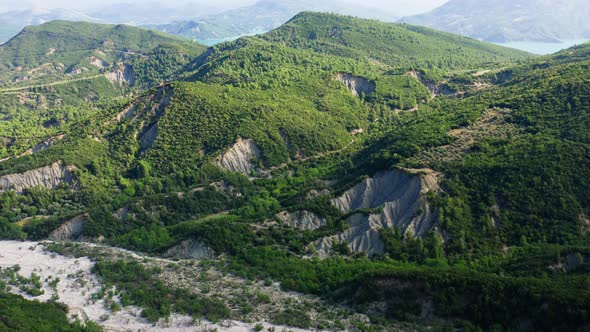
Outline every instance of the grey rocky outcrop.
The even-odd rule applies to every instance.
[[[376,87],[375,83],[365,78],[356,76],[346,73],[340,73],[336,75],[336,79],[344,84],[351,93],[355,96],[368,95],[375,92]]]
[[[138,109],[138,104],[134,103],[119,113],[113,118],[114,122],[119,123],[125,119],[131,118],[135,113]]]
[[[10,191],[14,191],[18,193],[22,193],[26,189],[40,186],[49,189],[57,189],[62,183],[67,183],[71,185],[75,185],[73,172],[74,168],[66,166],[63,162],[55,162],[52,165],[32,170],[22,173],[7,175],[0,177],[0,192]]]
[[[260,150],[253,140],[239,138],[235,144],[216,161],[216,164],[221,168],[227,171],[249,175],[257,169],[256,162],[261,156]]]
[[[107,79],[114,83],[124,84],[128,84],[131,86],[135,84],[135,74],[132,67],[129,65],[125,65],[112,69],[114,70],[104,75]]]
[[[63,139],[65,135],[57,135],[59,136],[52,137],[34,146],[30,151],[31,154],[37,153],[45,150],[49,148],[59,141]]]
[[[89,59],[89,61],[92,65],[102,69],[103,68],[107,67],[109,64],[101,59],[96,57],[97,56],[91,56]]]
[[[319,240],[313,246],[315,250],[322,258],[331,254],[334,243],[347,243],[352,252],[371,255],[384,253],[384,244],[379,234],[382,229],[400,229],[406,236],[421,237],[426,235],[434,228],[437,217],[437,212],[431,205],[426,197],[427,193],[440,190],[436,174],[411,175],[401,170],[393,170],[376,174],[373,178],[366,179],[349,190],[339,197],[332,200],[332,204],[344,213],[352,213],[346,221],[349,226],[347,230],[339,234]],[[365,209],[361,214],[353,212],[360,209]],[[372,208],[373,212],[365,211]]]
[[[129,216],[130,208],[127,206],[124,207],[119,209],[113,214],[113,217],[119,221],[126,221],[128,216]]]
[[[68,221],[63,224],[49,235],[49,240],[56,241],[74,241],[80,239],[81,236],[88,221],[88,217],[86,215],[82,215],[74,218]]]
[[[8,157],[0,160],[0,162],[3,162],[14,158],[18,158],[37,153],[48,149],[56,143],[61,140],[66,136],[64,134],[49,138],[44,141],[39,143],[33,147],[18,155],[13,157]]]
[[[204,242],[194,239],[190,239],[184,241],[177,245],[169,249],[163,256],[171,258],[188,259],[211,259],[215,257],[214,251],[203,243]]]
[[[307,211],[301,211],[291,212],[285,211],[276,215],[277,219],[289,226],[303,230],[315,230],[327,225],[326,219],[319,216],[314,213]]]
[[[331,195],[331,191],[328,189],[326,189],[320,190],[313,189],[306,193],[305,198],[307,200],[311,200],[321,196]]]
[[[427,79],[422,72],[416,71],[411,71],[406,74],[414,78],[417,80],[423,85],[432,93],[432,98],[440,95],[451,95],[455,92],[444,85],[440,85],[435,82],[431,81]]]
[[[139,144],[140,142],[140,149],[143,150],[150,148],[155,141],[157,137],[159,129],[158,127],[158,123],[156,122],[155,124],[146,131],[140,139]]]

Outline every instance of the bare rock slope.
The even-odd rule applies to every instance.
[[[275,215],[280,221],[289,226],[303,230],[315,230],[327,225],[326,219],[319,216],[311,212],[307,211],[301,211],[291,212],[285,211]]]
[[[26,189],[40,186],[49,189],[56,189],[63,183],[74,184],[74,177],[73,172],[74,168],[66,166],[63,162],[55,162],[52,165],[32,170],[22,173],[7,175],[0,177],[0,192],[10,191],[14,191],[18,193],[22,193]]]
[[[340,234],[322,239],[314,244],[315,250],[320,256],[325,257],[331,254],[334,243],[347,243],[352,252],[359,253],[365,253],[369,255],[380,254],[384,253],[384,244],[379,233],[382,229],[400,228],[407,236],[419,237],[424,236],[435,227],[436,212],[425,197],[427,193],[440,190],[436,174],[411,175],[401,170],[393,170],[376,174],[373,178],[366,179],[349,190],[339,197],[332,200],[332,204],[345,213],[353,213],[347,221],[350,227]],[[375,209],[374,213],[355,213],[358,209]]]
[[[114,83],[123,84],[127,84],[131,86],[135,85],[135,74],[132,67],[129,65],[123,65],[115,68],[110,72],[105,74],[105,77],[109,80]]]
[[[368,95],[375,92],[376,87],[375,83],[365,78],[356,76],[349,74],[345,73],[341,73],[336,76],[336,80],[337,80],[345,84],[349,91],[355,96]]]
[[[63,224],[49,235],[49,240],[55,241],[59,241],[78,240],[82,234],[88,220],[86,215],[82,215],[74,218],[68,221]]]
[[[227,171],[232,172],[246,174],[246,175],[250,174],[257,169],[255,163],[261,156],[260,150],[253,140],[239,138],[235,144],[217,160],[216,164],[221,168]]]
[[[419,71],[408,71],[407,75],[412,77],[419,81],[423,85],[432,93],[431,98],[441,95],[452,95],[453,91],[449,89],[449,88],[442,84],[440,85],[435,82],[426,79],[424,73]]]
[[[16,156],[11,156],[1,159],[0,158],[0,162],[4,162],[12,159],[30,155],[46,150],[53,146],[56,143],[61,140],[66,136],[62,134],[54,137],[51,137],[37,144],[31,148],[20,154]]]

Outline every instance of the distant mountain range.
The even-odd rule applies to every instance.
[[[188,3],[181,6],[176,6],[168,5],[163,1],[147,1],[139,3],[126,3],[112,4],[98,10],[91,11],[89,15],[102,21],[115,24],[143,25],[150,24],[163,24],[181,20],[187,20],[214,14],[225,11],[212,5],[194,4]]]
[[[367,5],[336,0],[315,1],[311,0],[261,0],[249,5],[235,9],[224,10],[214,6],[190,5],[175,7],[156,2],[137,4],[117,4],[87,13],[64,9],[36,9],[0,13],[0,43],[4,42],[28,25],[36,25],[53,20],[62,20],[104,23],[126,24],[158,30],[207,44],[211,44],[244,36],[258,34],[275,29],[301,11],[327,12],[343,14],[392,22],[400,17],[381,8],[374,8]],[[427,13],[403,18],[399,22],[425,26],[490,42],[501,43],[524,41],[552,43],[584,39],[590,39],[590,2],[586,0],[500,0],[487,2],[478,0],[452,0]]]
[[[27,27],[0,49],[0,331],[102,331],[148,329],[161,325],[169,329],[287,331],[439,331],[453,329],[476,331],[587,331],[589,327],[590,277],[590,42],[550,56],[539,56],[422,26],[366,20],[337,14],[301,12],[275,30],[207,48],[187,39],[137,27],[60,20]],[[275,19],[264,15],[279,9],[270,4],[267,12],[261,9],[250,20]],[[88,318],[84,323],[68,321],[67,312]]]
[[[24,27],[32,25],[39,25],[49,21],[56,20],[81,21],[90,22],[97,22],[98,20],[84,13],[76,11],[64,9],[30,9],[0,13],[0,43],[2,43],[14,36],[24,28]]]
[[[0,14],[0,43],[6,41],[28,25],[36,25],[53,20],[62,20],[137,25],[166,32],[194,40],[223,40],[265,32],[280,26],[301,11],[312,11],[331,12],[389,21],[395,21],[399,16],[377,8],[347,3],[337,0],[328,0],[320,2],[309,0],[262,0],[250,5],[236,9],[232,9],[223,11],[213,6],[192,5],[188,4],[180,7],[167,6],[161,3],[135,4],[116,4],[89,13],[85,13],[63,9],[37,9],[21,11],[14,11]]]
[[[196,19],[175,21],[171,23],[158,25],[147,25],[146,27],[155,29],[198,41],[210,40],[229,39],[240,36],[256,34],[266,32],[276,28],[286,22],[298,13],[304,11],[329,12],[352,15],[361,17],[379,19],[386,21],[395,21],[395,15],[378,9],[359,5],[344,4],[337,0],[328,0],[320,2],[311,0],[303,0],[299,1],[293,0],[262,0],[251,5]]]
[[[452,0],[428,13],[415,16],[403,18],[401,22],[425,26],[487,41],[500,43],[518,41],[556,42],[567,40],[590,38],[590,2],[586,0],[500,0],[492,1],[470,0]]]
[[[81,21],[92,22],[98,21],[97,19],[85,13],[67,9],[55,9],[34,8],[26,10],[5,12],[6,13],[0,13],[0,20],[1,24],[12,25],[20,25],[24,26],[33,25],[39,25],[49,21],[56,20]]]

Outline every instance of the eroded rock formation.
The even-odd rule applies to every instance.
[[[47,149],[54,145],[56,143],[64,138],[64,134],[53,137],[52,137],[40,143],[35,146],[30,150],[30,154],[38,153]]]
[[[355,96],[368,95],[375,92],[376,87],[375,83],[365,78],[351,75],[346,73],[340,73],[336,75],[336,79],[346,85],[349,91]]]
[[[104,76],[112,82],[122,84],[126,83],[132,86],[135,82],[135,74],[132,67],[128,65],[124,65],[114,69],[110,72]]]
[[[146,96],[140,97],[110,120],[109,123],[119,123],[126,121],[135,124],[138,129],[135,134],[137,140],[140,146],[140,153],[143,153],[151,147],[157,139],[159,131],[159,121],[164,115],[169,104],[173,93],[172,87],[167,86],[159,88],[154,94]]]
[[[425,235],[435,226],[436,216],[436,210],[431,206],[426,197],[427,192],[439,191],[438,181],[435,173],[416,175],[412,175],[400,170],[393,170],[376,174],[373,178],[366,179],[349,190],[339,197],[332,200],[332,204],[344,213],[354,213],[346,220],[350,227],[340,234],[322,239],[314,244],[315,250],[320,256],[325,257],[331,254],[334,243],[347,243],[352,251],[356,253],[365,253],[369,255],[380,254],[384,253],[384,244],[379,233],[382,229],[400,228],[407,236],[419,237]],[[360,209],[364,209],[361,214],[353,212]],[[367,209],[374,209],[369,213]]]
[[[91,56],[89,59],[89,61],[92,65],[102,69],[103,68],[107,67],[109,64],[101,59],[95,56]]]
[[[22,193],[26,189],[40,186],[49,189],[57,189],[63,182],[71,185],[75,185],[73,172],[74,168],[66,166],[63,162],[55,162],[52,165],[28,171],[23,173],[7,175],[0,177],[0,192],[10,191],[14,191],[18,193]]]
[[[304,230],[315,230],[327,225],[326,219],[319,216],[311,212],[307,211],[301,211],[291,212],[285,211],[275,215],[279,220],[288,226]]]
[[[226,152],[217,160],[216,164],[223,169],[230,172],[240,173],[248,175],[257,170],[256,162],[261,156],[260,150],[253,140],[239,138],[237,142],[233,146],[233,147]]]
[[[139,142],[140,144],[140,148],[141,150],[145,150],[152,146],[152,145],[157,137],[158,133],[158,123],[156,123],[146,131],[141,138]]]
[[[38,144],[22,153],[16,156],[0,159],[0,163],[14,158],[19,158],[25,156],[34,154],[45,150],[49,148],[62,139],[66,136],[62,134],[54,137],[52,137]]]
[[[455,93],[444,84],[438,84],[434,82],[427,79],[422,72],[416,71],[410,71],[406,74],[413,77],[426,87],[432,94],[432,98],[441,95],[451,95]]]
[[[81,236],[88,221],[87,215],[82,215],[74,218],[68,221],[63,224],[49,235],[49,240],[56,241],[73,241],[78,240]]]

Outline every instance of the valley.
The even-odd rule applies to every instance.
[[[8,292],[23,296],[27,299],[45,302],[50,301],[58,301],[66,305],[68,310],[65,314],[71,319],[76,319],[82,322],[98,322],[108,331],[211,331],[217,329],[228,331],[249,331],[254,329],[256,322],[273,320],[274,310],[296,310],[303,305],[307,307],[319,307],[324,305],[315,297],[280,291],[277,285],[251,284],[242,279],[228,276],[203,262],[202,267],[198,261],[169,260],[141,255],[125,250],[88,244],[67,245],[63,246],[49,242],[13,242],[1,241],[2,263],[0,267],[0,283],[6,283]],[[126,301],[117,286],[104,283],[96,273],[96,259],[105,262],[141,261],[143,267],[160,271],[159,278],[171,287],[190,287],[193,291],[203,294],[208,298],[222,298],[233,306],[232,311],[247,313],[236,316],[243,321],[214,318],[215,323],[186,315],[175,314],[165,320],[153,321],[146,319],[139,306],[127,306],[122,309],[120,303]],[[334,307],[334,312],[313,312],[314,319],[322,320],[326,317],[338,317],[342,319],[366,319],[366,317],[351,315],[343,308]],[[305,329],[274,325],[265,322],[264,328],[301,332]],[[26,278],[39,279],[39,283],[34,290],[26,288]],[[74,255],[63,256],[55,252]],[[80,257],[87,254],[91,257]],[[263,303],[264,307],[255,303]],[[250,300],[256,307],[249,304]],[[244,302],[244,296],[249,299]]]
[[[159,32],[125,26],[56,21],[29,28],[0,48],[0,240],[0,313],[0,329],[52,331],[324,331],[507,330],[522,331],[583,330],[589,328],[590,242],[587,217],[590,206],[590,90],[590,44],[582,44],[548,56],[540,56],[418,26],[381,22],[334,14],[301,12],[273,31],[207,47]],[[52,316],[34,319],[36,310]]]

